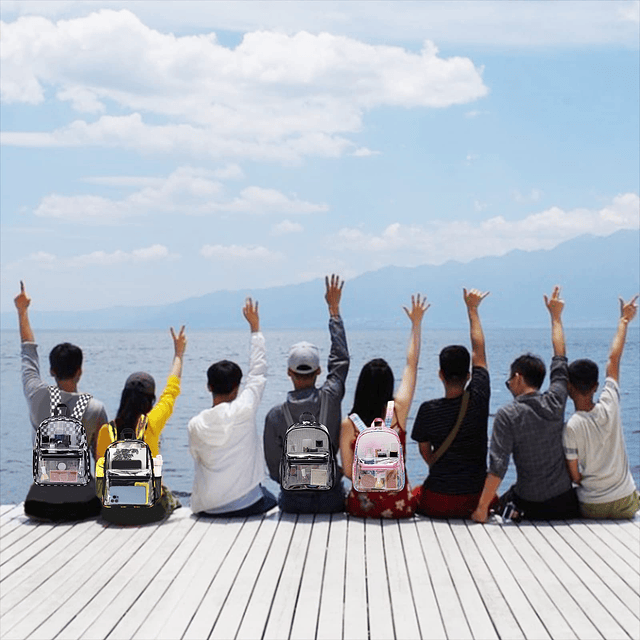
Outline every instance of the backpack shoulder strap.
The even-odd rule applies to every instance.
[[[82,417],[84,414],[93,395],[85,393],[80,395],[77,400],[74,407],[71,417],[77,419],[81,421]]]
[[[352,422],[359,432],[366,430],[366,426],[362,420],[357,413],[353,413],[349,415],[349,418]]]
[[[466,389],[463,394],[461,404],[456,423],[451,431],[445,440],[433,455],[430,466],[433,466],[442,456],[448,449],[457,435],[466,412],[469,400],[469,393]]]
[[[327,418],[328,412],[328,407],[327,394],[323,394],[320,390],[320,403],[319,418],[319,422],[326,427]]]
[[[144,440],[144,435],[146,431],[148,424],[148,419],[146,414],[140,415],[140,417],[136,426],[135,435],[136,439],[140,440]]]
[[[49,386],[48,388],[50,400],[50,416],[52,417],[56,415],[56,411],[58,406],[62,404],[60,390],[57,386]]]
[[[286,401],[282,404],[282,408],[284,416],[286,422],[287,430],[291,425],[295,424],[291,414],[287,401]]]

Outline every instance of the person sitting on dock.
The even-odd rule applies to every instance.
[[[598,365],[589,359],[576,360],[569,365],[568,393],[574,403],[576,412],[571,416],[566,425],[563,438],[566,461],[571,479],[578,485],[577,493],[581,515],[588,518],[632,518],[640,508],[640,498],[630,471],[628,459],[625,448],[621,419],[619,386],[620,362],[626,339],[627,327],[637,313],[637,296],[627,303],[620,299],[620,317],[609,355],[606,371],[606,380],[598,401],[594,402],[593,396],[598,386]]]
[[[184,324],[176,336],[172,326],[170,331],[174,347],[174,355],[169,376],[164,390],[157,402],[155,395],[155,380],[149,373],[141,371],[133,373],[126,380],[115,420],[102,426],[98,435],[97,454],[99,458],[96,468],[99,494],[104,475],[104,457],[107,446],[121,439],[125,430],[132,432],[138,437],[138,430],[143,429],[140,437],[149,447],[152,457],[156,458],[160,453],[160,439],[161,433],[173,412],[175,401],[179,394],[183,365],[183,358],[187,343]],[[159,519],[170,514],[181,505],[179,501],[166,486],[163,481],[161,497],[154,509],[152,517]]]
[[[28,311],[31,301],[25,290],[24,283],[20,281],[21,290],[14,300],[18,315],[21,344],[22,378],[24,393],[28,404],[30,420],[35,434],[41,422],[50,416],[49,386],[41,379],[37,346],[30,323]],[[78,391],[78,384],[82,374],[83,353],[79,347],[70,343],[62,343],[55,346],[49,353],[50,373],[61,392],[61,399],[71,413],[80,395]],[[92,397],[82,417],[90,450],[96,461],[96,449],[97,437],[100,426],[108,421],[106,410],[104,404]]]
[[[397,433],[406,452],[406,423],[415,390],[421,343],[421,325],[424,314],[430,305],[426,305],[426,298],[419,295],[411,297],[411,309],[403,308],[411,322],[411,333],[407,353],[406,364],[399,389],[394,397],[394,378],[392,370],[385,360],[378,358],[371,360],[363,366],[357,383],[353,406],[349,414],[357,413],[367,427],[377,418],[384,418],[388,401],[394,400],[394,418],[391,426]],[[368,492],[356,491],[353,487],[347,496],[346,509],[351,515],[373,518],[405,518],[414,516],[416,500],[412,495],[409,482],[407,477],[404,486],[400,491],[378,492]],[[359,431],[350,418],[342,420],[340,442],[341,457],[345,476],[351,479],[355,444]]]
[[[188,424],[189,448],[194,461],[195,472],[191,501],[192,511],[200,515],[219,517],[237,516],[242,517],[264,513],[277,505],[276,499],[261,483],[266,475],[261,441],[256,428],[256,413],[266,385],[267,364],[264,337],[260,330],[258,304],[248,297],[242,311],[251,329],[251,343],[249,372],[243,390],[239,393],[242,371],[236,363],[224,360],[212,364],[207,371],[208,390],[212,393],[213,405],[190,420]]]
[[[490,394],[490,379],[487,365],[484,336],[478,311],[479,305],[489,292],[483,293],[475,289],[462,289],[469,319],[472,353],[471,358],[466,347],[459,345],[450,345],[441,350],[439,358],[440,366],[439,376],[444,386],[445,397],[428,401],[420,406],[413,428],[412,438],[419,442],[420,453],[429,466],[429,473],[422,486],[416,489],[418,500],[417,512],[432,517],[451,517],[468,518],[477,506],[486,476],[487,434]],[[444,444],[462,414],[459,429],[448,446]],[[468,397],[466,409],[462,407],[465,386]]]
[[[547,372],[544,363],[539,357],[526,353],[512,362],[507,386],[514,398],[513,402],[499,409],[494,419],[489,458],[489,469],[478,506],[472,515],[472,519],[482,523],[487,521],[490,505],[508,468],[509,458],[513,454],[517,475],[516,484],[500,498],[502,505],[513,504],[512,518],[524,517],[531,520],[568,519],[579,517],[577,498],[565,464],[562,436],[567,395],[568,369],[564,333],[561,316],[565,301],[560,299],[560,288],[556,286],[550,299],[545,295],[544,299],[551,318],[553,355],[550,371],[550,384],[547,392],[539,393]]]
[[[340,303],[344,281],[333,274],[330,279],[325,277],[325,298],[330,315],[329,326],[331,345],[328,361],[328,374],[325,382],[319,389],[315,386],[317,377],[321,372],[318,347],[307,342],[300,342],[291,347],[288,359],[288,374],[292,381],[295,390],[289,392],[286,401],[293,419],[297,421],[303,412],[311,412],[318,419],[322,398],[326,404],[327,420],[326,424],[334,451],[338,449],[341,419],[341,402],[345,392],[345,384],[350,362],[344,326],[340,313]],[[341,474],[337,474],[336,482],[330,491],[310,490],[292,492],[280,491],[278,502],[281,511],[297,513],[320,513],[339,512],[344,510],[344,491],[341,480]],[[282,405],[277,405],[270,410],[265,419],[264,440],[265,456],[270,476],[276,483],[280,481],[279,471],[285,433],[290,425],[286,421]]]

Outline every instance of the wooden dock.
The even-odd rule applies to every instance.
[[[622,639],[640,639],[640,516],[631,521],[500,524],[498,520],[484,526],[459,520],[441,521],[420,517],[405,521],[365,521],[343,515],[294,516],[278,512],[242,519],[211,520],[194,517],[188,508],[178,509],[166,523],[131,528],[108,526],[97,520],[57,525],[34,523],[25,518],[21,505],[3,505],[0,512],[0,632],[2,638],[171,639],[381,639],[443,638]]]

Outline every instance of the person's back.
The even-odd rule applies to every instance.
[[[620,407],[619,365],[626,337],[627,325],[637,314],[636,297],[625,305],[621,299],[621,315],[617,331],[612,344],[607,365],[605,385],[597,402],[592,399],[598,385],[598,367],[593,361],[584,359],[572,362],[569,368],[569,394],[577,410],[569,419],[565,428],[563,441],[568,470],[573,481],[578,485],[577,492],[582,517],[601,518],[632,518],[640,507],[640,499],[629,466],[624,440]]]
[[[468,291],[464,288],[463,295],[469,319],[472,354],[462,345],[451,345],[442,349],[439,357],[440,365],[439,375],[445,389],[445,397],[424,402],[420,407],[414,424],[412,438],[418,441],[421,454],[429,466],[429,473],[422,486],[416,490],[418,501],[418,512],[433,517],[468,517],[477,505],[486,475],[487,431],[490,394],[490,380],[486,362],[485,341],[478,310],[479,305],[488,294],[474,289]],[[447,449],[440,450],[460,418],[460,427]],[[468,395],[468,405],[462,414],[463,395],[466,391]]]
[[[294,390],[289,392],[286,401],[294,422],[298,421],[303,412],[310,412],[318,419],[320,415],[321,404],[325,403],[326,425],[330,435],[334,452],[338,449],[341,419],[341,403],[345,390],[345,382],[349,366],[349,356],[343,322],[340,316],[339,306],[343,284],[338,277],[331,275],[331,282],[327,277],[325,298],[330,314],[329,327],[331,339],[331,348],[328,361],[328,376],[322,387],[318,388],[314,384],[321,371],[318,348],[308,342],[298,343],[291,348],[288,361],[288,374],[292,379]],[[278,503],[282,511],[304,513],[313,513],[341,511],[344,507],[344,492],[339,474],[333,489],[329,491],[281,491]],[[282,405],[277,405],[270,410],[266,417],[263,437],[265,457],[270,477],[277,482],[281,481],[279,471],[285,433],[288,427]]]
[[[260,331],[257,307],[249,297],[242,311],[251,328],[251,349],[249,371],[243,391],[239,392],[242,373],[237,364],[225,360],[215,363],[209,368],[207,376],[209,390],[213,396],[213,406],[189,420],[188,429],[190,451],[194,461],[194,480],[191,498],[191,508],[194,513],[212,516],[247,516],[262,513],[276,505],[276,500],[261,484],[265,477],[262,443],[256,428],[256,414],[266,383],[267,364],[264,336]]]

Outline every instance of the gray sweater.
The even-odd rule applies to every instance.
[[[334,452],[338,451],[341,420],[341,402],[345,392],[345,383],[349,367],[349,355],[344,327],[340,316],[330,318],[329,323],[331,346],[328,361],[328,376],[321,388],[288,391],[287,400],[292,417],[296,422],[304,411],[309,411],[319,418],[321,396],[325,396],[327,407],[327,427],[330,434]],[[263,437],[265,457],[270,477],[279,483],[279,468],[285,432],[289,426],[286,422],[281,404],[270,409],[266,417]]]

